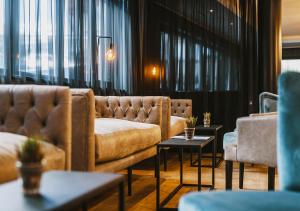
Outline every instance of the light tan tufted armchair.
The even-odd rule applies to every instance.
[[[28,85],[0,85],[0,173],[0,183],[9,181],[17,178],[18,174],[15,167],[16,157],[16,146],[21,145],[27,138],[27,136],[35,136],[40,137],[47,142],[41,144],[45,155],[46,165],[46,170],[53,169],[67,170],[71,168],[71,97],[69,88],[65,87]]]

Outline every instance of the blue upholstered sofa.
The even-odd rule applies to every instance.
[[[256,192],[252,191],[246,192],[231,192],[233,191],[221,192],[191,193],[184,196],[180,199],[179,208],[180,211],[192,211],[201,210],[218,211],[255,210],[261,211],[294,210],[300,210],[300,111],[300,73],[292,72],[288,72],[281,75],[279,81],[279,95],[278,112],[279,116],[277,146],[279,178],[280,182],[280,191],[276,192]]]

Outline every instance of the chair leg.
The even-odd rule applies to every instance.
[[[228,161],[227,159],[225,166],[226,164],[226,168],[225,181],[226,181],[225,184],[225,189],[228,190],[232,190],[232,177],[233,165],[233,161]]]
[[[268,191],[274,191],[275,189],[275,168],[273,167],[268,167]]]
[[[127,177],[128,181],[128,196],[131,196],[132,194],[132,167],[128,167],[127,169],[128,175]]]
[[[164,159],[163,157],[164,161],[164,171],[167,171],[167,152],[168,154],[167,150],[169,149],[164,149],[163,151],[163,155]]]
[[[244,174],[244,163],[242,162],[240,163],[239,172],[239,188],[242,189],[243,189]]]

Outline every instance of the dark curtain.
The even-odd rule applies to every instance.
[[[148,1],[147,10],[147,25],[145,38],[144,69],[143,77],[144,83],[143,95],[155,94],[169,95],[174,98],[193,98],[193,113],[202,119],[202,112],[211,112],[213,124],[224,124],[225,131],[234,130],[236,118],[247,114],[249,110],[249,95],[248,90],[251,80],[255,80],[258,68],[257,57],[258,43],[256,26],[257,16],[257,1],[253,0],[242,1],[232,0],[225,1],[209,0],[154,0]],[[159,73],[151,76],[151,69],[154,65],[159,66]]]
[[[193,114],[199,116],[199,120],[202,121],[202,112],[212,112],[212,123],[224,125],[224,132],[234,130],[237,117],[248,115],[248,113],[258,112],[258,96],[260,92],[270,90],[264,90],[266,81],[271,84],[277,83],[276,73],[271,75],[270,69],[268,75],[259,71],[266,71],[258,67],[263,56],[260,52],[263,38],[262,33],[267,33],[258,29],[263,27],[271,31],[275,27],[265,20],[270,17],[263,17],[264,13],[274,15],[277,9],[272,8],[272,12],[266,13],[265,0],[152,0],[139,2],[144,6],[138,17],[144,16],[144,20],[136,20],[134,33],[139,39],[139,60],[139,65],[142,69],[136,77],[143,83],[138,85],[136,92],[145,95],[168,95],[174,98],[191,98],[193,102]],[[153,67],[157,67],[158,71],[153,73]],[[274,59],[270,56],[266,59]],[[273,42],[279,41],[274,38]]]

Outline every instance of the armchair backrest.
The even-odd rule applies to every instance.
[[[27,136],[33,136],[40,137],[44,140],[57,146],[65,151],[66,169],[70,169],[71,163],[71,97],[69,87],[48,86],[28,85],[0,85],[0,132],[7,132],[19,134]]]
[[[292,72],[286,72],[281,75],[279,79],[279,110],[279,119],[278,142],[278,146],[277,150],[278,154],[278,168],[279,174],[280,188],[283,190],[300,191],[300,111],[300,73]]]
[[[171,102],[171,114],[172,116],[187,117],[192,116],[192,100],[190,99],[172,99]]]

